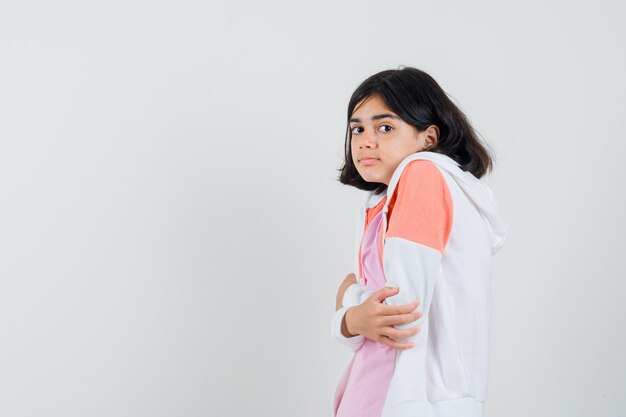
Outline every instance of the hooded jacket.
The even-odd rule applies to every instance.
[[[498,214],[496,202],[489,187],[469,172],[461,170],[457,162],[442,154],[424,151],[412,154],[403,159],[392,175],[386,191],[380,194],[369,192],[357,218],[355,240],[354,265],[357,282],[346,289],[340,309],[335,312],[331,320],[331,333],[333,338],[356,353],[365,340],[363,335],[346,338],[341,332],[341,323],[347,310],[365,301],[374,291],[364,284],[360,259],[361,244],[368,211],[386,198],[382,211],[381,249],[383,269],[388,286],[399,287],[399,293],[384,300],[388,305],[403,305],[419,299],[423,316],[413,322],[393,326],[401,330],[417,326],[421,329],[416,335],[398,341],[415,343],[413,348],[396,351],[393,375],[387,392],[381,417],[482,417],[487,391],[488,363],[491,311],[492,256],[504,245],[509,225]],[[335,384],[333,412],[335,416],[354,359],[353,355]]]

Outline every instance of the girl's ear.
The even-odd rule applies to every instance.
[[[440,132],[438,127],[435,125],[431,125],[427,127],[426,132],[425,145],[430,149],[434,148],[437,144],[439,139]]]

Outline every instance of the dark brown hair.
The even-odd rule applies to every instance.
[[[444,154],[459,163],[461,169],[472,173],[475,177],[480,178],[492,169],[493,153],[487,150],[488,145],[480,141],[477,134],[465,115],[450,99],[445,92],[433,78],[424,71],[411,67],[382,71],[371,76],[361,83],[354,92],[349,102],[347,114],[347,127],[345,143],[345,161],[338,178],[341,183],[353,186],[359,189],[381,193],[387,189],[387,184],[366,181],[360,176],[352,160],[351,149],[352,132],[349,121],[358,103],[371,96],[378,95],[390,109],[394,112],[405,122],[413,126],[421,133],[429,126],[434,124],[439,128],[440,134],[436,146],[428,151]]]

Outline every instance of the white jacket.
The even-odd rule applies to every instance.
[[[470,173],[461,170],[458,163],[444,155],[431,152],[419,152],[407,156],[394,171],[386,192],[382,194],[369,193],[359,213],[355,238],[354,271],[359,271],[359,248],[365,224],[365,207],[374,207],[385,195],[389,197],[382,208],[383,246],[383,268],[388,286],[400,287],[399,293],[384,300],[389,305],[403,305],[415,300],[421,301],[418,308],[424,315],[415,322],[394,326],[399,330],[418,326],[421,330],[416,335],[399,341],[411,341],[416,345],[410,349],[396,351],[394,372],[386,397],[381,417],[482,417],[487,391],[488,363],[491,311],[492,256],[503,246],[509,227],[498,214],[495,200],[489,187]],[[425,159],[433,162],[443,176],[452,200],[452,227],[443,253],[421,244],[397,237],[386,238],[388,203],[406,165],[415,159]],[[343,297],[343,307],[335,312],[331,321],[332,337],[356,352],[364,342],[364,336],[344,337],[341,332],[341,323],[347,309],[363,302],[374,292],[364,284],[359,272],[355,272],[358,282],[350,286]],[[353,355],[336,382],[333,409],[335,413],[353,360]]]

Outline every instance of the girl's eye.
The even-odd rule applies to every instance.
[[[382,130],[385,132],[388,132],[393,129],[391,126],[387,125],[381,125],[381,128],[385,127],[389,129],[386,130]],[[355,129],[362,129],[362,127],[358,126],[356,126],[352,128],[352,132],[354,135],[355,133],[357,134],[361,132],[356,132]]]

